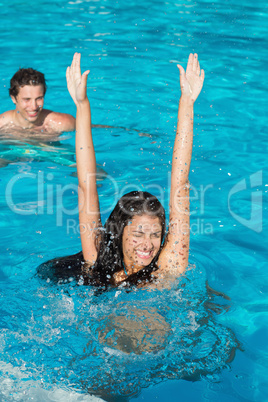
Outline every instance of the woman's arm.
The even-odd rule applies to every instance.
[[[101,224],[99,205],[99,201],[96,182],[96,161],[91,129],[91,117],[90,104],[87,95],[87,82],[88,70],[81,75],[80,63],[81,55],[75,52],[71,66],[67,68],[66,74],[68,90],[77,108],[76,121],[76,152],[78,179],[79,186],[78,191],[79,213],[80,232],[83,255],[84,259],[91,265],[95,262],[97,256],[96,243],[95,244],[96,235]]]
[[[189,207],[189,186],[188,179],[192,153],[193,131],[193,106],[202,88],[204,79],[204,70],[200,71],[200,67],[197,54],[190,54],[187,65],[186,74],[182,66],[178,65],[180,72],[180,76],[181,96],[179,104],[177,128],[173,152],[171,180],[170,201],[170,213],[169,230],[162,250],[158,261],[158,265],[161,273],[171,272],[176,274],[183,273],[188,264],[190,230]]]

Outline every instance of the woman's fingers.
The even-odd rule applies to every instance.
[[[79,71],[80,73],[80,66],[81,54],[79,53],[75,53],[74,62],[74,67],[77,73]]]
[[[198,54],[196,53],[192,54],[192,52],[189,56],[187,65],[186,74],[192,72],[192,71],[198,73],[196,74],[200,75],[200,65],[198,59]]]
[[[196,71],[198,75],[199,77],[200,75],[200,64],[198,60],[197,65]]]
[[[71,66],[67,68],[66,77],[67,75],[67,80],[71,83],[72,80],[73,84],[73,85],[77,86],[76,87],[80,85],[82,79],[81,75],[80,62],[81,58],[81,54],[76,52],[73,57],[72,61]]]
[[[193,71],[195,72],[197,71],[198,63],[198,55],[195,53],[193,56]]]
[[[177,66],[180,72],[180,75],[183,76],[185,75],[185,71],[183,67],[181,65],[177,64]]]
[[[200,68],[200,64],[198,60],[198,56],[197,53],[191,54],[189,55],[186,72],[181,65],[177,65],[180,71],[180,84],[182,93],[190,97],[194,101],[196,100],[202,88],[205,75],[204,70]]]
[[[203,69],[201,71],[201,77],[203,83],[205,77],[205,73]]]
[[[76,52],[73,57],[72,62],[70,68],[72,72],[74,69],[75,62]]]
[[[68,88],[70,85],[71,87],[72,81],[71,67],[69,65],[66,70],[66,79]]]
[[[182,88],[184,86],[185,78],[186,73],[185,72],[184,68],[180,65],[178,64],[177,66],[180,72],[180,84]]]
[[[88,70],[84,72],[81,79],[81,84],[86,87],[88,74],[89,74],[90,70]]]
[[[77,53],[75,53],[73,57],[73,58],[70,68],[70,73],[72,74],[76,74],[78,73],[79,75],[80,69],[80,62],[81,54]]]
[[[186,74],[193,70],[194,55],[191,52],[188,59],[188,61],[186,70]]]
[[[81,53],[75,53],[73,57],[71,65],[67,68],[66,72],[67,84],[69,92],[71,96],[76,104],[83,101],[87,98],[87,78],[90,71],[87,70],[81,75],[80,63],[81,59]]]

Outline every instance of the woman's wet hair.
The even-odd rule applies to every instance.
[[[165,232],[165,212],[163,206],[157,198],[148,192],[137,191],[133,191],[120,198],[105,224],[96,240],[96,245],[98,252],[97,259],[92,271],[92,278],[95,284],[104,285],[115,285],[113,274],[123,269],[123,261],[122,238],[124,229],[133,218],[135,216],[148,215],[154,217],[158,217],[162,228],[161,235],[161,242],[162,244]],[[129,284],[137,284],[141,281],[152,280],[151,273],[157,269],[156,262],[160,253],[160,249],[150,264],[135,274],[129,276],[126,280]]]
[[[38,71],[31,68],[20,68],[14,75],[11,79],[10,83],[9,94],[10,96],[14,96],[16,98],[19,92],[20,88],[29,85],[35,86],[39,85],[43,85],[44,91],[44,96],[46,92],[46,83],[44,74]]]

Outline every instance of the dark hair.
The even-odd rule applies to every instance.
[[[99,235],[96,239],[96,246],[98,253],[96,261],[93,267],[88,267],[87,263],[84,261],[82,252],[69,256],[54,259],[40,265],[37,270],[37,275],[49,282],[61,284],[68,283],[80,283],[86,285],[93,285],[98,287],[98,291],[105,290],[109,285],[114,286],[118,286],[114,279],[114,273],[123,269],[123,261],[122,238],[124,229],[134,216],[139,215],[150,215],[154,217],[158,217],[162,228],[161,235],[161,243],[162,245],[165,233],[165,212],[163,207],[157,198],[148,192],[134,191],[123,196],[117,203],[114,209],[107,220],[103,228],[100,229]],[[134,274],[128,276],[124,281],[128,285],[135,285],[142,283],[151,282],[153,279],[153,272],[158,269],[157,262],[161,249],[161,247],[158,252],[150,264]]]
[[[98,250],[97,260],[92,270],[92,279],[94,284],[106,286],[110,284],[115,285],[113,277],[114,273],[123,269],[123,262],[122,239],[124,229],[134,216],[139,215],[150,215],[159,218],[162,229],[161,236],[161,244],[165,234],[165,212],[163,207],[157,198],[148,192],[137,191],[133,191],[121,197],[110,215],[96,240],[96,246]],[[129,276],[126,280],[129,284],[135,284],[145,280],[151,281],[152,277],[151,273],[157,269],[156,263],[159,256],[160,250],[150,264],[135,274]]]
[[[16,98],[19,92],[19,89],[27,85],[31,85],[35,86],[39,85],[43,85],[44,91],[44,96],[46,92],[46,84],[44,74],[38,71],[31,68],[20,68],[14,75],[11,79],[10,83],[9,94],[10,96],[14,96]]]

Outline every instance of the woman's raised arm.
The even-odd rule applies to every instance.
[[[84,259],[91,265],[95,262],[97,255],[96,244],[95,240],[98,229],[101,225],[99,205],[99,201],[96,182],[96,163],[94,147],[92,138],[91,123],[91,117],[90,104],[87,95],[87,78],[89,70],[85,71],[81,76],[80,66],[81,54],[75,52],[71,66],[67,68],[66,74],[68,90],[77,108],[76,121],[76,155],[78,179],[79,186],[78,191],[79,212],[80,234]]]
[[[188,179],[192,154],[193,132],[193,106],[202,88],[204,79],[204,70],[200,70],[200,67],[197,54],[190,54],[188,61],[186,73],[182,66],[178,65],[180,72],[180,76],[181,96],[179,104],[177,129],[176,134],[173,152],[171,180],[169,228],[165,243],[158,260],[158,265],[161,273],[183,273],[188,265],[189,244],[190,230],[189,193],[189,186]]]

